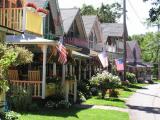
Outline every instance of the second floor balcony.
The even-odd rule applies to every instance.
[[[88,48],[88,41],[84,39],[76,38],[65,38],[64,41],[65,44],[68,44],[73,45],[78,47],[87,48]]]
[[[23,16],[22,18],[23,14],[23,8],[0,8],[0,25],[13,29],[18,31],[22,31],[22,30]]]

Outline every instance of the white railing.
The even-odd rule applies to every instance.
[[[21,87],[25,89],[26,89],[31,86],[33,87],[32,97],[41,97],[41,90],[42,82],[40,81],[29,81],[15,80],[10,80],[11,85],[18,86],[16,87]]]

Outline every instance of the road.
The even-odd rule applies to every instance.
[[[160,84],[153,84],[148,86],[143,89],[138,90],[135,94],[128,99],[127,104],[129,108],[130,120],[160,120]]]

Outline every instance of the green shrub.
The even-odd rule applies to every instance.
[[[25,89],[20,86],[12,86],[10,90],[10,94],[8,95],[8,99],[11,109],[15,110],[16,111],[24,111],[29,110],[29,107],[32,103],[32,87],[27,87],[27,89]]]
[[[0,115],[0,119],[5,120],[18,120],[18,119],[20,115],[20,114],[17,113],[13,111],[8,111],[10,112],[1,112]]]
[[[64,109],[68,108],[66,109],[70,108],[71,105],[70,102],[68,102],[64,100],[58,101],[60,102],[55,102],[51,100],[50,100],[46,102],[45,107],[53,109],[61,108],[59,109],[66,108]]]
[[[137,83],[136,75],[133,73],[127,72],[126,74],[127,80],[131,83]]]
[[[121,83],[121,81],[119,77],[111,74],[111,73],[104,71],[101,73],[97,73],[97,75],[92,77],[90,80],[90,83],[91,85],[96,87],[101,91],[102,95],[102,99],[104,99],[106,92],[108,89],[115,89],[120,87]]]
[[[77,88],[79,92],[80,90],[81,94],[82,92],[85,97],[86,99],[87,97],[87,99],[91,97],[91,91],[90,86],[87,82],[83,81],[82,81],[78,84]]]
[[[109,92],[109,97],[111,97],[118,98],[119,92],[117,90],[113,89],[112,88]]]
[[[39,106],[35,103],[32,103],[29,107],[29,111],[38,111],[39,110]]]

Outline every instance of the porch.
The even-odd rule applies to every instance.
[[[22,17],[23,13],[23,8],[0,8],[0,25],[13,29],[18,31],[22,31],[23,15]]]
[[[76,102],[77,96],[77,81],[81,80],[81,73],[83,72],[85,73],[83,77],[86,78],[87,74],[87,69],[85,69],[85,71],[82,70],[81,63],[85,62],[87,63],[86,59],[89,59],[89,56],[80,53],[75,51],[77,47],[74,47],[74,51],[70,46],[66,46],[67,50],[69,53],[68,59],[68,63],[64,65],[65,64],[59,64],[57,60],[57,51],[56,46],[58,45],[56,41],[44,39],[33,35],[24,34],[22,38],[22,35],[12,36],[7,36],[7,44],[16,44],[20,46],[25,47],[34,53],[33,63],[25,65],[16,67],[17,68],[12,68],[9,70],[13,70],[12,75],[12,80],[10,77],[9,79],[12,86],[19,87],[26,89],[30,87],[32,88],[32,95],[33,97],[45,99],[46,97],[54,94],[58,91],[59,93],[61,90],[65,97],[66,101],[70,100],[69,99],[69,95],[73,95],[74,102]],[[88,76],[91,77],[91,66],[88,65]]]

